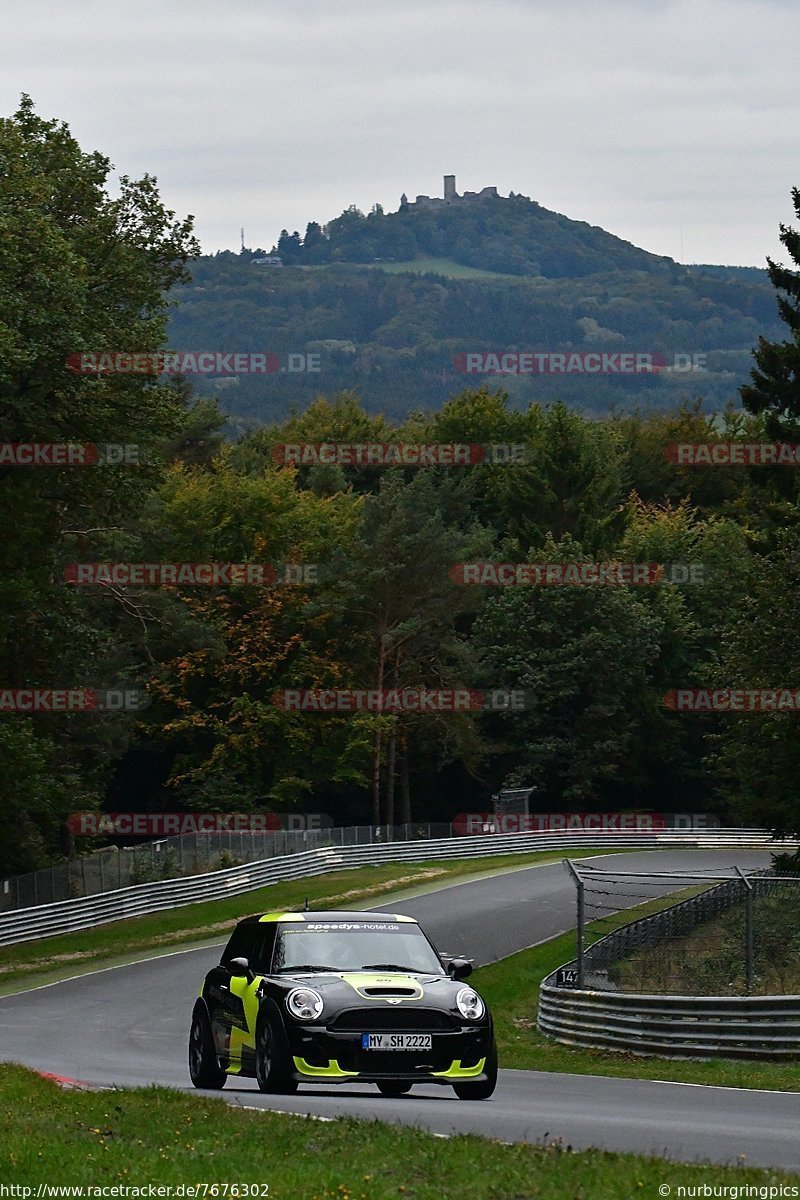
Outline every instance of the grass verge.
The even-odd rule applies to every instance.
[[[278,883],[223,901],[202,902],[73,933],[0,948],[0,995],[111,965],[207,941],[224,940],[234,923],[247,915],[269,910],[301,908],[307,896],[312,908],[355,907],[363,901],[374,902],[415,889],[426,890],[503,870],[556,862],[571,853],[581,857],[609,854],[609,850],[587,850],[581,849],[497,856],[491,859],[462,859],[414,864],[398,863],[347,869],[305,879]]]
[[[800,1091],[800,1079],[796,1062],[759,1062],[720,1058],[680,1060],[566,1046],[539,1033],[536,1023],[540,983],[549,973],[574,958],[576,951],[576,937],[573,931],[475,971],[470,980],[488,1002],[495,1022],[500,1065],[504,1068],[649,1079],[754,1089]],[[675,898],[666,897],[603,920],[603,932],[673,903]]]
[[[220,1185],[214,1196],[247,1196],[241,1185],[263,1185],[248,1195],[271,1200],[523,1200],[546,1197],[550,1200],[614,1200],[635,1195],[656,1196],[661,1185],[680,1179],[681,1185],[796,1185],[797,1177],[781,1171],[692,1165],[679,1167],[663,1160],[594,1150],[574,1152],[558,1143],[546,1146],[506,1145],[475,1136],[439,1138],[415,1129],[344,1119],[327,1122],[281,1114],[233,1109],[220,1102],[160,1088],[113,1092],[68,1092],[24,1069],[13,1065],[0,1071],[0,1113],[5,1134],[0,1152],[0,1177],[5,1184],[35,1188],[40,1184],[93,1187],[120,1184],[147,1189],[148,1185]]]
[[[542,276],[520,275],[505,275],[499,271],[487,271],[477,266],[466,266],[462,263],[453,262],[453,258],[429,258],[410,258],[401,263],[390,263],[388,259],[375,263],[354,263],[340,264],[352,268],[368,268],[372,270],[385,271],[387,275],[443,275],[452,280],[496,280],[502,283],[529,283],[533,280],[539,281]],[[306,270],[330,271],[330,264],[322,264],[316,268],[306,268]]]
[[[364,265],[393,274],[405,273],[424,274],[429,273],[456,279],[481,279],[485,280],[518,283],[528,283],[541,277],[534,276],[511,275],[484,269],[470,267],[447,258],[428,257],[419,259],[396,262],[383,261]]]

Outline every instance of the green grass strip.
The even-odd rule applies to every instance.
[[[676,1164],[653,1158],[591,1150],[576,1153],[556,1143],[548,1146],[506,1145],[475,1136],[436,1137],[416,1129],[346,1119],[324,1122],[297,1116],[231,1108],[223,1102],[161,1088],[100,1092],[65,1091],[21,1067],[0,1069],[0,1113],[4,1134],[0,1154],[0,1178],[4,1184],[35,1188],[40,1184],[93,1187],[120,1185],[146,1189],[150,1185],[219,1185],[217,1192],[195,1193],[197,1200],[228,1196],[278,1200],[534,1200],[618,1200],[622,1197],[656,1197],[662,1184],[677,1185],[796,1185],[798,1178],[781,1171]],[[241,1185],[260,1188],[246,1194]]]

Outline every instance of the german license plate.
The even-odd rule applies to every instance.
[[[432,1034],[394,1034],[364,1033],[361,1037],[361,1049],[370,1050],[396,1051],[411,1050],[430,1050],[432,1046]]]

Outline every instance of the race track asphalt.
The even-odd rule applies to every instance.
[[[230,1081],[221,1095],[230,1103],[328,1117],[350,1115],[415,1125],[438,1133],[471,1132],[508,1141],[547,1142],[559,1139],[575,1148],[591,1146],[661,1155],[679,1161],[738,1162],[800,1170],[800,1094],[713,1088],[653,1081],[501,1070],[497,1091],[491,1101],[467,1103],[457,1100],[449,1088],[419,1086],[400,1100],[381,1097],[367,1086],[303,1087],[292,1097],[264,1096],[252,1080]],[[157,1083],[191,1091],[185,1057],[189,1018],[203,975],[219,959],[219,946],[207,946],[100,971],[0,999],[0,1060],[19,1062],[39,1070],[103,1085],[131,1086]],[[471,957],[477,965],[490,963],[575,925],[575,886],[562,864],[525,868],[439,889],[398,902],[373,906],[384,911],[401,911],[417,918],[443,953]],[[660,851],[619,854],[590,860],[597,867],[642,871],[720,870],[768,865],[768,852],[718,851]]]

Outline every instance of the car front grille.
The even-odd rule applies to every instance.
[[[399,1052],[378,1052],[349,1048],[338,1056],[339,1066],[344,1070],[351,1070],[363,1075],[393,1077],[415,1075],[424,1076],[436,1071],[445,1071],[452,1065],[453,1055],[445,1048],[436,1047],[427,1051]]]
[[[341,1013],[330,1022],[328,1026],[333,1031],[374,1032],[427,1031],[431,1030],[446,1031],[460,1028],[460,1023],[446,1013],[435,1009],[425,1009],[414,1006],[387,1006],[351,1009]]]

